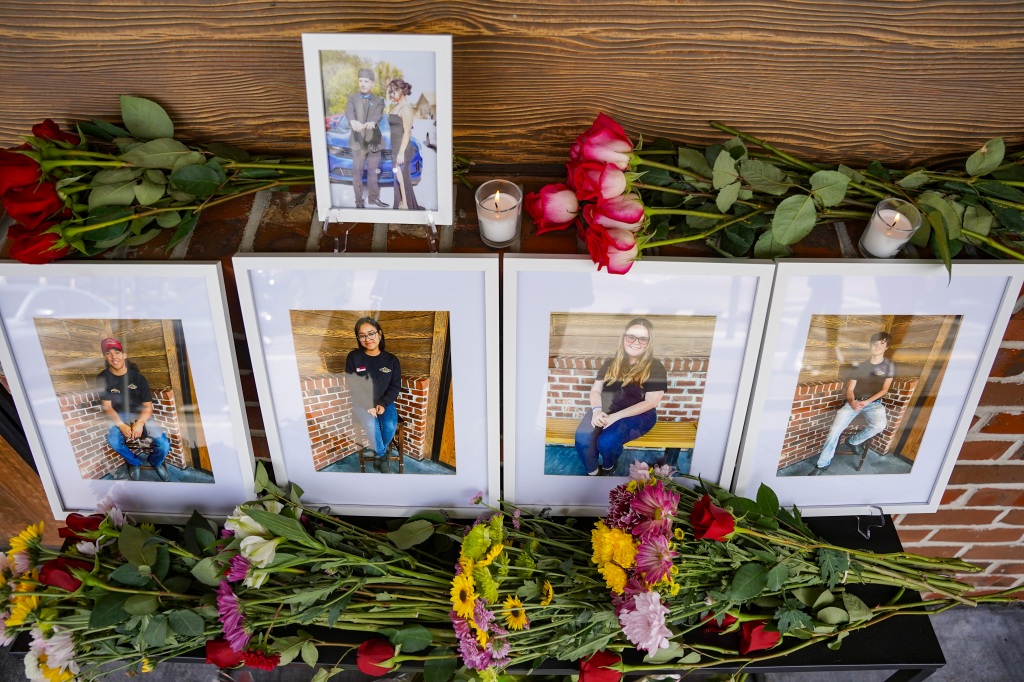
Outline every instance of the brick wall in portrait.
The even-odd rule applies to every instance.
[[[798,384],[795,392],[793,405],[784,439],[779,467],[784,467],[818,455],[827,437],[837,410],[845,403],[845,383],[837,380],[829,382],[809,382]],[[918,382],[917,378],[896,378],[882,401],[887,413],[887,424],[883,431],[867,441],[867,446],[876,452],[883,454],[891,453],[897,431],[907,413],[910,401]],[[844,430],[839,442],[866,427],[864,419],[857,419]]]
[[[112,423],[103,412],[98,392],[89,391],[58,395],[58,403],[82,477],[88,480],[98,479],[114,471],[124,464],[124,460],[109,447],[105,438]],[[171,447],[165,462],[182,469],[186,466],[173,392],[168,388],[152,389],[154,418],[163,427],[169,438]]]
[[[549,359],[547,403],[547,417],[581,419],[589,405],[589,393],[599,369],[607,358],[599,356],[558,356]],[[668,389],[657,409],[659,421],[698,421],[707,374],[707,358],[659,358],[666,368],[668,376]]]
[[[312,447],[312,453],[315,469],[319,470],[358,452],[364,441],[364,435],[360,426],[352,418],[352,400],[343,374],[317,374],[300,377],[300,385]],[[403,375],[401,380],[402,388],[395,403],[399,417],[405,420],[403,446],[405,455],[420,459],[429,457],[432,444],[426,442],[427,401],[429,396],[429,377]]]

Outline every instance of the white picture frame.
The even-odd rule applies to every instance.
[[[951,273],[934,261],[779,261],[757,379],[734,488],[738,495],[753,497],[762,482],[776,491],[783,506],[798,505],[807,516],[869,514],[880,509],[885,513],[928,513],[937,510],[1024,278],[1024,263],[954,262]],[[879,401],[885,410],[876,441],[864,439],[853,458],[835,457],[818,470],[829,431],[843,429],[837,417],[854,374],[848,369],[871,359],[869,349],[857,356],[850,339],[861,341],[866,350],[878,331],[890,334],[884,356],[895,362],[895,378]],[[847,429],[873,428],[866,417],[856,417]]]
[[[42,265],[0,264],[0,357],[54,518],[62,519],[72,512],[91,513],[106,498],[137,518],[161,522],[185,521],[195,509],[212,518],[223,518],[254,495],[254,460],[238,377],[220,263],[66,262]],[[100,345],[102,338],[117,337],[128,357],[151,378],[154,416],[149,419],[166,430],[171,448],[166,464],[170,480],[164,483],[143,461],[139,480],[130,479],[127,463],[108,444],[107,435],[114,424],[103,412],[96,375],[107,367]]]
[[[572,356],[588,371],[572,398],[557,397],[549,367],[554,363],[555,325],[562,325],[560,315],[580,316],[578,324],[603,326],[602,316],[608,316],[617,344],[623,321],[635,317],[652,318],[656,358],[667,339],[665,320],[673,320],[686,329],[689,320],[701,318],[704,329],[698,368],[681,356],[673,358],[682,382],[674,383],[672,365],[665,360],[670,385],[657,409],[659,423],[692,419],[693,413],[672,417],[671,410],[692,409],[679,394],[693,391],[698,395],[699,421],[686,472],[726,486],[731,481],[770,294],[774,265],[766,261],[685,260],[648,258],[637,262],[626,276],[597,271],[588,258],[504,255],[504,278],[504,494],[507,501],[531,509],[549,508],[556,514],[604,514],[610,489],[622,482],[628,463],[617,463],[617,475],[605,476],[563,475],[576,452],[564,443],[558,451],[549,444],[548,428],[569,423],[552,401],[570,401],[572,420],[587,410],[583,394],[601,360],[588,349]],[[691,369],[699,388],[679,389]]]
[[[244,321],[276,480],[294,482],[304,490],[303,501],[316,505],[329,505],[334,513],[385,516],[406,516],[422,511],[443,509],[454,514],[476,515],[475,495],[494,505],[499,498],[498,305],[498,261],[496,255],[390,256],[385,254],[265,256],[243,254],[233,259]],[[378,320],[402,366],[402,393],[396,403],[399,413],[420,429],[412,406],[400,404],[428,376],[425,388],[428,402],[434,394],[439,415],[448,402],[441,397],[450,388],[452,424],[434,414],[434,425],[415,447],[403,454],[404,474],[395,473],[395,462],[387,462],[388,474],[376,473],[359,459],[359,450],[367,443],[349,408],[312,409],[320,379],[343,401],[348,401],[347,355],[357,346],[351,320],[368,314]],[[450,350],[450,379],[437,379],[433,366],[440,350],[412,351],[417,333],[404,326],[398,335],[397,317],[411,318],[416,311],[435,314],[435,320],[447,319],[448,328],[439,328],[434,338],[447,337]],[[454,472],[436,468],[446,463],[438,448],[438,433],[444,439],[454,436]],[[405,375],[419,356],[421,378]],[[440,449],[450,454],[450,441],[445,440]]]
[[[452,40],[450,35],[368,34],[315,34],[302,34],[304,63],[318,214],[320,221],[399,224],[448,225],[453,223],[452,106]],[[388,111],[393,105],[395,120],[403,119],[403,101],[393,101],[385,87],[392,76],[408,83],[404,97],[411,107],[413,124],[407,161],[395,168]],[[353,133],[348,114],[358,121],[360,117],[377,119],[369,122],[381,132],[380,140],[365,140],[354,144],[353,134],[373,135],[373,128]],[[413,184],[403,210],[395,199],[396,178],[409,165],[408,178]],[[356,108],[359,95],[358,76],[362,68],[373,74],[365,112]],[[366,181],[358,199],[355,195],[355,157],[365,154],[370,160],[363,162]],[[371,170],[376,162],[379,172],[379,195],[372,197]],[[383,151],[361,151],[364,144]],[[374,198],[388,206],[373,205]],[[383,114],[378,115],[383,98]],[[412,207],[412,198],[420,208]]]

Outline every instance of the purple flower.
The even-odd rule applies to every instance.
[[[479,598],[476,602],[474,608],[474,619],[479,630],[487,630],[495,618],[495,614],[486,608],[487,603],[485,599]]]
[[[639,572],[643,573],[646,581],[651,584],[657,583],[667,576],[671,569],[673,560],[678,554],[670,549],[668,539],[662,535],[653,535],[646,538],[639,546],[636,556],[636,567]]]
[[[520,520],[521,512],[518,508],[513,512],[512,519],[513,526],[516,531],[520,530],[521,523]]]
[[[461,617],[454,611],[450,611],[449,616],[453,624],[453,628],[457,636],[459,651],[465,665],[472,669],[482,670],[492,666],[493,660],[490,652],[479,647],[476,637],[467,619]]]
[[[246,647],[251,636],[244,627],[244,615],[238,599],[227,582],[223,580],[217,590],[217,600],[218,615],[225,637],[234,652],[240,652]]]
[[[222,528],[220,535],[221,539],[226,539],[233,538],[235,534],[234,531],[227,528]]]
[[[238,554],[231,559],[226,577],[227,582],[236,582],[240,580],[244,580],[248,574],[250,563],[243,555]]]
[[[668,648],[669,644],[668,637],[672,634],[665,624],[665,616],[670,610],[660,603],[660,595],[656,592],[646,592],[638,595],[634,598],[634,609],[622,612],[619,617],[619,621],[626,636],[637,648],[652,653],[661,648]]]
[[[640,517],[640,522],[632,528],[632,534],[645,540],[656,535],[671,535],[671,519],[676,515],[679,498],[678,494],[665,490],[662,480],[653,485],[647,485],[637,491],[631,502],[631,507],[634,513]]]
[[[483,491],[478,491],[471,500],[471,504],[480,504],[483,499]]]
[[[627,489],[626,483],[612,489],[609,494],[609,510],[604,522],[610,527],[628,531],[632,530],[633,526],[641,520],[632,507],[632,501],[635,495]]]

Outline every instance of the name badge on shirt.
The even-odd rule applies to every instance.
[[[366,371],[366,366],[359,366],[355,368],[355,370],[357,373]]]

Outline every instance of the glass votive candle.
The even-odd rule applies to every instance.
[[[506,180],[496,179],[484,183],[477,188],[475,195],[481,240],[489,246],[496,248],[508,247],[519,237],[521,204],[523,199],[522,191],[516,184]]]
[[[868,225],[859,242],[859,250],[863,256],[873,258],[893,258],[922,225],[922,215],[915,205],[910,202],[896,198],[885,198],[877,204]]]

